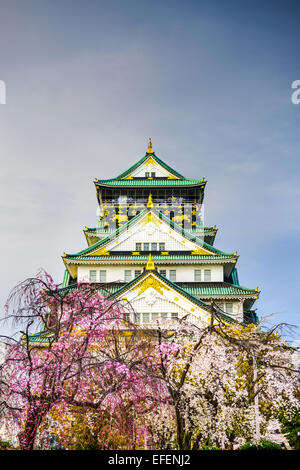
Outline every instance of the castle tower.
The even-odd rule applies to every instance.
[[[136,321],[146,327],[159,318],[179,318],[187,315],[193,323],[207,323],[210,318],[210,303],[212,298],[228,321],[243,323],[257,323],[257,316],[252,307],[259,294],[258,289],[250,289],[239,285],[236,265],[238,260],[237,253],[225,253],[214,246],[217,228],[204,226],[202,209],[206,179],[189,179],[174,170],[158,157],[153,150],[151,139],[149,139],[147,152],[139,161],[115,178],[106,180],[98,179],[94,181],[100,213],[97,227],[85,227],[84,232],[88,247],[74,254],[64,254],[62,258],[66,268],[62,289],[74,289],[78,283],[87,282],[95,284],[107,295],[130,303],[136,313]]]

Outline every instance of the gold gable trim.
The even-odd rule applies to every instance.
[[[153,288],[154,289],[162,295],[164,295],[163,289],[168,290],[170,289],[161,283],[158,279],[151,275],[146,278],[134,288],[134,290],[139,289],[138,294],[136,295],[141,295],[143,292],[149,288]]]

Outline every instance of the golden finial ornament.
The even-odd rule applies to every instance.
[[[151,139],[150,137],[148,143],[148,148],[147,153],[148,153],[152,154],[153,152],[152,144]]]
[[[151,209],[153,206],[152,196],[150,192],[148,199],[147,206],[148,209]]]
[[[148,259],[147,263],[146,268],[147,271],[151,271],[155,270],[155,268],[154,263],[152,259],[152,255],[150,253]]]

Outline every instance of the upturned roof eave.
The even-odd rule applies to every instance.
[[[214,227],[205,227],[207,226],[203,227],[203,231],[204,233],[207,232],[207,235],[216,237],[215,236],[218,229]],[[98,230],[101,231],[101,229],[97,227],[85,227],[85,229],[83,230],[85,234],[89,236],[91,233],[91,235],[95,235],[95,234]],[[193,232],[193,230],[185,229],[188,232]],[[194,230],[198,232],[202,230],[200,228],[196,230]],[[116,230],[114,228],[111,233]]]
[[[132,255],[134,254],[126,255],[111,254],[105,255],[94,255],[86,256],[78,255],[66,254],[61,258],[65,261],[80,261],[85,263],[90,261],[91,262],[103,261],[107,262],[112,261],[118,261],[126,263],[137,262],[143,262],[148,259],[149,254],[141,255]],[[170,260],[173,262],[177,260],[188,261],[198,261],[196,260],[207,261],[211,263],[209,264],[227,262],[235,264],[239,256],[229,255],[192,255],[194,254],[173,255],[170,253],[167,255],[151,255],[155,260],[164,262]]]
[[[160,180],[156,179],[141,179],[123,180],[111,179],[105,180],[95,179],[94,183],[96,187],[133,187],[131,186],[138,187],[148,188],[155,187],[167,187],[165,186],[174,187],[180,186],[197,187],[199,186],[204,188],[207,182],[202,180],[184,179],[185,180],[177,179],[164,179]]]

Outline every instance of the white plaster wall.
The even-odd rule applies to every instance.
[[[113,241],[107,245],[107,249],[111,251],[136,251],[136,243],[141,242],[157,242],[157,243],[161,242],[165,243],[165,251],[188,251],[197,249],[200,247],[186,239],[163,223],[159,227],[150,221],[144,227],[140,225],[124,233],[116,240],[118,242]]]
[[[176,269],[176,282],[194,282],[194,269],[201,269],[201,280],[204,281],[204,269],[211,269],[211,282],[223,282],[224,277],[223,272],[223,266],[221,265],[157,265],[158,272],[163,269],[167,271],[167,277],[168,279],[170,269]],[[99,272],[101,270],[107,270],[106,278],[107,282],[124,281],[124,270],[132,270],[132,280],[134,277],[134,271],[139,270],[143,271],[145,265],[108,265],[103,264],[99,265],[94,265],[78,266],[78,282],[89,282],[89,270],[97,270],[97,281],[99,282],[100,277]]]
[[[106,270],[106,282],[115,282],[120,281],[124,282],[124,271],[128,269],[132,270],[132,278],[133,280],[135,270],[141,270],[142,272],[144,266],[138,265],[134,266],[118,265],[102,265],[100,266],[94,265],[88,266],[80,266],[78,269],[78,282],[89,282],[89,270],[97,270],[97,282],[100,282],[100,277],[99,270]]]
[[[223,265],[172,265],[174,266],[167,265],[163,266],[157,265],[158,272],[162,269],[167,269],[167,277],[169,277],[169,269],[176,269],[176,282],[194,282],[194,273],[195,269],[201,269],[201,282],[204,282],[204,269],[211,269],[211,282],[223,282],[224,278],[223,269]]]
[[[134,177],[140,177],[144,178],[146,172],[150,172],[150,176],[151,176],[151,172],[155,172],[157,178],[158,177],[167,177],[169,174],[169,172],[163,168],[163,167],[158,164],[154,165],[151,163],[147,165],[145,163],[139,167],[134,171],[130,174]]]

